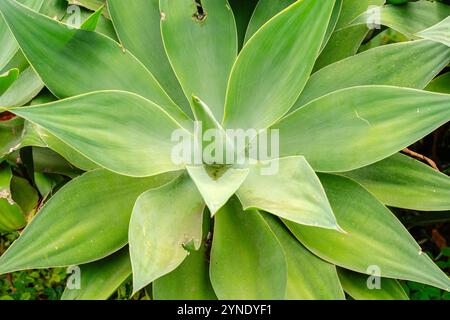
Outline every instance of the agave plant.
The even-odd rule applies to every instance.
[[[118,35],[95,32],[104,2],[84,1],[85,6],[97,10],[79,30],[10,0],[0,1],[0,11],[29,63],[58,101],[25,107],[3,107],[27,122],[29,144],[53,149],[85,173],[66,184],[42,208],[0,260],[0,274],[29,269],[81,265],[81,286],[65,290],[64,299],[106,299],[132,273],[134,292],[150,285],[154,299],[345,299],[344,291],[355,299],[407,299],[398,279],[422,282],[448,291],[450,280],[423,251],[387,206],[431,211],[450,210],[450,182],[447,176],[399,152],[450,120],[450,104],[448,74],[437,77],[450,61],[447,27],[450,8],[444,4],[421,1],[396,7],[374,0],[233,1],[221,0],[107,0],[108,14]],[[229,129],[279,133],[279,154],[240,163],[173,161],[174,131],[196,138],[196,123],[220,133],[215,139],[230,142]],[[356,54],[368,31],[369,5],[379,5],[380,23],[403,34],[408,41],[381,46]],[[234,155],[249,151],[249,144],[233,149]],[[263,174],[264,167],[277,166],[277,174]]]

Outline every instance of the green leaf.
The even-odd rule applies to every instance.
[[[408,295],[407,295],[398,281],[394,279],[383,278],[379,278],[380,288],[369,289],[368,286],[369,279],[367,275],[365,275],[340,268],[338,268],[338,273],[340,281],[345,291],[353,298],[357,300],[409,300]]]
[[[162,39],[160,24],[161,16],[159,8],[159,0],[135,0],[131,1],[115,0],[108,0],[108,6],[115,29],[123,46],[137,57],[152,73],[172,99],[188,113],[190,112],[189,108],[189,104],[185,97],[180,85],[171,67],[165,51]]]
[[[32,11],[12,0],[5,0],[0,2],[0,10],[30,63],[50,90],[59,98],[63,98],[100,90],[123,90],[139,94],[149,99],[162,107],[184,125],[188,126],[190,122],[185,114],[177,107],[160,86],[151,73],[133,55],[122,48],[118,43],[107,37],[98,33],[75,29]],[[42,45],[43,41],[46,45]]]
[[[325,48],[333,33],[338,22],[343,3],[344,0],[336,0],[333,9],[325,36],[321,46],[321,51]]]
[[[383,277],[408,280],[427,284],[447,290],[450,288],[450,280],[421,249],[397,218],[371,194],[355,182],[346,178],[332,175],[320,175],[321,179],[337,219],[342,227],[346,230],[347,234],[305,226],[286,221],[285,222],[294,235],[310,250],[324,260],[350,270],[371,275],[371,268],[380,270],[379,276]]]
[[[210,275],[212,284],[217,297],[222,300],[233,299],[257,300],[276,299],[284,299],[286,293],[287,269],[285,258],[282,247],[274,234],[259,212],[255,211],[244,212],[237,198],[232,198],[227,205],[220,210],[215,216],[214,234],[211,255]]]
[[[450,178],[427,165],[405,155],[400,154],[396,154],[390,157],[366,167],[353,171],[342,173],[344,175],[354,180],[362,185],[378,198],[383,203],[390,206],[425,211],[431,211],[450,210]]]
[[[292,5],[273,18],[259,30],[243,48],[233,68],[230,78],[226,101],[224,124],[226,128],[239,128],[243,129],[252,128],[257,130],[267,128],[286,113],[292,106],[300,94],[309,76],[323,40],[334,4],[334,0],[326,0],[318,2],[313,0],[303,0]],[[278,37],[281,33],[284,37]]]
[[[415,34],[434,25],[447,18],[450,14],[450,6],[442,3],[422,0],[423,1],[409,2],[401,6],[393,5],[387,5],[380,8],[380,10],[371,10],[364,13],[355,19],[351,24],[365,24],[369,21],[378,21],[379,19],[381,25],[387,26],[411,38],[417,38]]]
[[[439,76],[429,83],[425,90],[435,92],[441,93],[450,94],[450,72],[445,73]]]
[[[172,161],[171,154],[174,144],[171,140],[172,133],[176,130],[184,130],[165,112],[152,102],[132,93],[116,91],[103,91],[74,97],[40,106],[18,108],[11,110],[16,114],[44,128],[95,163],[116,173],[132,176],[142,177],[182,169],[183,166]]]
[[[209,242],[212,235],[210,231],[211,223],[209,215],[205,209],[203,223],[203,239],[199,251],[190,251],[190,253],[177,269],[153,282],[152,286],[154,299],[159,300],[217,300],[209,278],[209,265],[208,256]]]
[[[287,263],[287,278],[286,299],[291,300],[344,300],[344,294],[340,284],[335,266],[319,258],[310,252],[297,241],[277,218],[272,215],[261,213],[279,240],[285,254]]]
[[[238,0],[228,0],[233,10],[234,15],[236,23],[238,36],[239,50],[241,49],[244,43],[245,37],[246,32],[251,18],[257,4],[262,1],[256,0],[250,0],[246,1]]]
[[[11,192],[13,200],[19,205],[22,210],[23,214],[26,216],[34,212],[38,205],[39,200],[39,196],[37,192],[30,184],[26,179],[17,176],[13,176],[11,180]]]
[[[0,232],[10,232],[15,231],[25,226],[26,222],[25,217],[19,205],[13,200],[12,196],[11,185],[13,176],[10,168],[2,166],[0,169]]]
[[[259,0],[256,6],[248,25],[245,37],[245,43],[268,21],[277,14],[295,2],[297,0],[282,0],[278,1],[268,0]]]
[[[128,246],[119,251],[101,260],[80,266],[80,272],[81,280],[79,289],[74,288],[70,290],[67,286],[60,300],[107,300],[117,289],[132,273]]]
[[[334,29],[334,30],[318,58],[314,67],[314,72],[334,62],[339,61],[355,54],[369,31],[366,26],[349,26],[349,23],[356,17],[365,11],[371,6],[380,6],[384,4],[386,0],[342,0],[342,7],[340,11],[339,18]],[[330,25],[327,32],[327,35],[330,30]],[[330,23],[333,21],[334,14]]]
[[[349,25],[355,18],[367,10],[371,6],[382,6],[387,1],[383,0],[343,0],[343,3],[338,22],[335,29],[340,29],[345,27]]]
[[[158,187],[174,179],[174,174],[169,174],[142,179],[132,178],[121,176],[102,170],[95,170],[71,181],[56,193],[37,214],[18,239],[11,246],[0,259],[0,274],[21,270],[74,265],[88,263],[106,257],[124,246],[128,241],[128,225],[134,202],[141,193],[148,189]]]
[[[16,117],[12,119],[7,121],[0,121],[0,158],[12,152],[17,149],[20,145],[21,141],[21,135],[24,125],[24,121],[21,119]]]
[[[450,61],[450,48],[430,41],[414,41],[410,42],[388,45],[375,48],[332,64],[322,69],[311,76],[305,88],[293,109],[296,109],[317,98],[337,90],[355,86],[372,85],[387,85],[423,89]],[[412,55],[416,59],[409,59]],[[403,63],[408,60],[408,63]]]
[[[329,229],[339,229],[334,215],[322,186],[314,171],[303,157],[299,156],[273,160],[269,161],[264,161],[250,167],[250,172],[247,178],[239,189],[237,194],[245,210],[250,209],[260,209],[271,213],[286,219],[299,223]],[[269,171],[271,168],[273,172]]]
[[[237,55],[237,32],[232,10],[227,0],[202,1],[202,12],[197,13],[198,9],[195,1],[175,0],[160,0],[160,8],[162,13],[161,24],[164,45],[171,64],[183,88],[185,95],[189,100],[193,94],[202,99],[211,109],[216,118],[221,120],[223,116],[223,110],[228,79],[232,67]]]
[[[16,41],[13,35],[10,31],[4,19],[0,15],[0,41],[2,48],[0,52],[0,72],[3,72],[5,68],[12,59],[18,54],[19,50],[19,46]],[[28,7],[34,10],[39,10],[43,4],[44,0],[19,0],[19,2]]]
[[[203,212],[205,205],[195,186],[186,173],[170,183],[157,189],[150,190],[144,193],[137,199],[130,222],[129,235],[130,253],[133,272],[133,291],[136,292],[155,280],[169,273],[178,267],[189,254],[190,250],[198,250],[202,241],[202,228]]]
[[[102,15],[102,13],[104,9],[104,5],[103,5],[93,13],[81,24],[80,29],[93,32],[94,31],[96,30],[97,26]]]
[[[46,148],[38,147],[33,147],[33,159],[34,169],[35,173],[54,173],[66,176],[73,178],[77,177],[84,172],[76,168],[68,162],[61,156],[50,149]]]
[[[87,9],[94,11],[98,10],[99,8],[105,4],[105,0],[67,0],[70,6],[71,5],[80,5]],[[107,15],[107,13],[105,10],[105,15]]]
[[[419,37],[439,42],[444,44],[449,47],[450,47],[450,16],[448,17],[437,24],[416,34]]]
[[[24,105],[34,98],[44,87],[44,85],[41,79],[31,67],[29,67],[19,74],[18,78],[0,97],[0,107],[18,107]]]
[[[355,25],[353,26],[349,26],[335,31],[331,36],[326,46],[322,51],[315,63],[313,71],[314,72],[318,71],[326,66],[349,57],[356,54],[368,32],[367,26]]]
[[[280,156],[303,155],[316,171],[331,172],[348,171],[362,167],[381,160],[410,145],[450,120],[450,95],[432,93],[411,89],[383,86],[365,86],[340,90],[319,98],[290,114],[272,128],[279,129],[280,138]]]
[[[199,166],[187,166],[186,168],[191,178],[194,182],[207,205],[211,213],[213,217],[219,209],[221,209],[240,187],[247,177],[249,170],[247,169],[231,168],[217,168],[201,165]]]
[[[0,75],[0,96],[15,82],[19,74],[19,69],[15,68],[13,69],[11,69],[5,73],[1,74]]]

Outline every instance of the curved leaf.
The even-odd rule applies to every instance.
[[[424,252],[394,215],[367,191],[355,182],[346,178],[332,175],[320,175],[321,179],[340,225],[346,230],[347,234],[305,226],[286,221],[285,222],[294,235],[311,251],[326,261],[356,272],[371,274],[370,269],[379,269],[379,276],[420,282],[448,290],[450,289],[450,281],[447,275],[440,270]]]
[[[274,234],[259,212],[255,211],[244,212],[237,198],[232,198],[227,205],[220,210],[215,216],[214,234],[211,254],[210,275],[212,284],[217,297],[222,300],[233,299],[259,300],[264,299],[284,299],[286,293],[287,271],[285,258],[282,247]]]
[[[296,109],[317,98],[334,91],[354,86],[373,85],[387,85],[423,89],[450,61],[450,48],[430,41],[415,41],[382,46],[372,49],[332,64],[322,69],[311,76],[300,97],[297,101],[293,109]],[[411,56],[417,57],[405,63]]]
[[[170,65],[163,45],[160,24],[161,16],[159,8],[159,0],[135,0],[131,1],[115,0],[108,0],[108,7],[116,31],[122,45],[136,56],[152,73],[172,99],[180,106],[182,106],[185,112],[190,112],[188,101],[186,99],[179,83]]]
[[[357,300],[410,300],[398,281],[393,279],[383,278],[379,278],[380,288],[369,289],[367,285],[368,280],[368,276],[340,268],[338,268],[338,273],[340,281],[345,291],[353,298]]]
[[[102,170],[95,170],[71,181],[61,189],[53,196],[33,219],[21,235],[4,254],[0,259],[0,274],[27,269],[57,267],[88,263],[106,257],[124,246],[127,242],[128,225],[134,203],[138,196],[146,190],[160,186],[174,178],[174,174],[169,174],[142,179],[132,178],[121,176]]]
[[[130,222],[129,235],[130,253],[133,272],[133,289],[135,293],[155,280],[169,273],[178,267],[189,254],[189,250],[198,250],[202,241],[202,227],[204,203],[195,186],[186,173],[171,182],[157,189],[150,190],[144,193],[137,199]]]
[[[57,97],[62,98],[100,90],[123,90],[139,94],[151,100],[161,106],[176,119],[186,126],[190,125],[187,116],[177,107],[160,86],[151,73],[144,67],[142,63],[113,40],[98,33],[75,29],[33,11],[12,0],[5,0],[0,2],[0,10],[27,58],[47,86]],[[43,41],[46,45],[42,46]]]
[[[171,154],[174,144],[171,140],[172,134],[175,130],[182,130],[180,126],[165,112],[161,108],[150,101],[132,93],[116,91],[102,91],[75,97],[39,106],[15,108],[12,112],[44,128],[95,163],[116,173],[132,176],[149,176],[170,171],[181,170],[183,166],[172,161]]]
[[[278,1],[268,0],[259,0],[252,15],[247,28],[245,38],[245,43],[268,21],[277,14],[295,2],[297,0],[282,0]]]
[[[365,86],[340,90],[319,98],[290,114],[272,128],[280,130],[280,156],[303,155],[316,171],[329,172],[347,171],[359,168],[381,160],[401,150],[450,120],[450,95],[433,93],[411,89],[383,86]]]
[[[287,263],[287,277],[286,299],[291,300],[323,300],[327,299],[334,300],[344,300],[344,294],[337,275],[336,267],[314,255],[301,245],[278,219],[271,215],[262,213],[263,216],[279,240],[285,254]]]
[[[411,38],[418,38],[413,34],[415,34],[436,24],[448,17],[450,14],[450,6],[442,3],[422,0],[415,2],[408,2],[401,6],[395,5],[387,5],[380,8],[380,10],[370,10],[364,13],[355,19],[351,24],[365,24],[369,21],[380,21],[381,25],[387,26]]]
[[[0,107],[16,107],[21,106],[25,104],[31,100],[44,88],[44,84],[40,78],[31,67],[27,67],[24,71],[20,73],[18,78],[0,97]]]
[[[228,128],[255,129],[265,129],[285,114],[292,106],[300,94],[310,74],[326,32],[327,25],[331,15],[335,0],[324,0],[319,2],[314,0],[303,0],[295,3],[273,18],[259,30],[243,48],[233,68],[230,78],[225,107],[224,126]],[[279,37],[280,33],[284,37]]]
[[[198,96],[209,106],[217,119],[222,120],[228,78],[232,67],[237,55],[237,31],[232,10],[227,0],[202,1],[202,12],[197,14],[197,5],[195,1],[175,0],[160,0],[160,8],[162,13],[161,28],[164,44],[168,57],[188,99],[193,95]]]
[[[0,41],[2,48],[0,52],[0,72],[2,72],[12,59],[16,56],[19,51],[19,46],[14,38],[7,25],[4,19],[0,15]],[[33,10],[39,10],[43,4],[45,0],[18,0],[19,2]]]
[[[250,167],[250,173],[239,189],[237,194],[245,210],[250,209],[261,209],[294,222],[329,229],[339,229],[334,215],[320,181],[313,170],[303,157],[288,157],[290,158],[278,159],[267,162],[261,162],[258,164]],[[265,175],[261,174],[268,168],[279,169],[270,175]]]
[[[450,16],[448,17],[437,24],[433,26],[418,33],[417,34],[419,37],[439,42],[444,44],[449,47],[450,47]]]
[[[66,287],[60,300],[107,300],[117,289],[131,274],[131,266],[128,247],[125,247],[119,251],[101,260],[80,266],[80,289],[70,289]]]
[[[414,159],[402,154],[396,154],[390,157],[366,167],[353,171],[342,173],[343,175],[352,179],[359,183],[371,192],[383,203],[390,206],[425,211],[438,211],[450,210],[450,179],[449,177]]]

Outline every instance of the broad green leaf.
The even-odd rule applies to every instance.
[[[159,8],[159,0],[135,0],[131,1],[115,0],[108,0],[108,7],[117,33],[121,43],[124,47],[135,55],[152,73],[169,95],[179,106],[183,107],[184,111],[190,113],[189,104],[185,97],[180,85],[170,65],[163,45],[160,24],[161,16]]]
[[[294,108],[294,110],[317,98],[334,91],[350,87],[368,85],[387,85],[423,89],[450,61],[450,48],[431,41],[413,41],[411,42],[388,45],[375,48],[332,64],[322,69],[311,76]],[[412,55],[416,59],[409,59]]]
[[[318,178],[313,170],[304,158],[300,156],[259,162],[258,164],[250,166],[250,172],[247,178],[238,190],[237,194],[245,210],[250,209],[260,209],[271,213],[286,219],[299,223],[329,229],[339,229],[338,225],[325,193]]]
[[[19,74],[19,69],[14,68],[16,69],[12,69],[7,72],[0,75],[0,96],[11,86],[13,82],[15,82]]]
[[[300,244],[278,219],[271,215],[263,213],[261,213],[277,237],[282,246],[286,257],[287,265],[287,278],[286,299],[291,300],[323,300],[327,299],[334,300],[344,300],[344,294],[340,284],[335,266],[317,257]]]
[[[252,15],[248,25],[245,37],[245,42],[247,42],[264,24],[277,14],[295,2],[297,0],[281,0],[277,1],[269,0],[259,0]]]
[[[450,281],[447,275],[440,270],[420,247],[396,217],[371,194],[355,182],[346,178],[332,175],[321,175],[321,179],[337,219],[342,227],[348,232],[345,234],[330,230],[325,230],[301,225],[286,221],[285,222],[294,235],[310,250],[324,260],[350,270],[371,275],[372,269],[379,271],[379,276],[383,277],[415,281],[438,287],[446,290],[450,290]]]
[[[231,8],[227,0],[202,1],[202,10],[197,13],[198,9],[195,1],[175,0],[160,0],[161,17],[161,29],[165,48],[172,66],[183,88],[186,97],[190,100],[192,95],[198,96],[209,106],[217,119],[221,120],[223,116],[223,110],[228,79],[232,66],[236,59],[238,42],[236,26]]]
[[[398,281],[394,279],[383,278],[379,278],[380,287],[369,289],[368,282],[371,284],[369,276],[347,270],[338,267],[338,273],[340,281],[344,289],[353,299],[360,300],[410,300]]]
[[[437,24],[433,26],[418,33],[417,34],[419,37],[439,42],[444,44],[449,47],[450,47],[450,16],[448,17]]]
[[[368,32],[367,26],[355,25],[339,29],[333,33],[317,59],[314,66],[313,72],[322,69],[326,66],[356,54]]]
[[[116,173],[132,176],[149,176],[170,171],[182,169],[183,165],[174,163],[171,154],[174,144],[171,140],[172,133],[176,130],[183,130],[174,120],[157,105],[135,94],[117,91],[103,91],[66,99],[48,104],[38,106],[15,108],[14,113],[44,128],[95,163]]]
[[[208,249],[210,238],[212,235],[210,231],[211,223],[209,215],[205,209],[203,224],[203,235],[201,247],[198,251],[192,251],[177,269],[153,282],[152,286],[153,290],[153,296],[155,300],[217,300],[210,282],[209,275]]]
[[[88,263],[106,257],[124,246],[128,241],[128,225],[134,203],[138,196],[148,189],[158,187],[172,180],[175,176],[170,174],[140,179],[126,177],[114,174],[104,170],[95,170],[71,181],[56,193],[37,214],[21,235],[4,254],[0,259],[0,274],[21,270],[74,265]]]
[[[439,94],[430,92],[404,88],[383,86],[365,86],[345,89],[337,91],[312,101],[289,115],[276,124],[273,128],[279,130],[280,138],[280,156],[303,155],[316,171],[331,172],[348,171],[362,167],[381,160],[410,145],[450,120],[450,95]]]
[[[427,165],[405,155],[399,154],[395,155],[373,164],[353,171],[342,173],[343,175],[352,179],[359,183],[367,189],[379,199],[383,203],[390,206],[425,211],[439,211],[450,210],[450,178]]]
[[[371,10],[367,11],[355,19],[351,24],[365,24],[369,21],[379,21],[381,25],[387,26],[412,38],[417,38],[415,34],[434,25],[447,18],[450,14],[450,6],[442,3],[423,0],[415,2],[409,2],[401,6],[393,5],[387,5],[380,8],[380,10]]]
[[[233,10],[234,15],[236,23],[238,36],[239,49],[241,49],[244,43],[246,32],[251,18],[256,6],[260,1],[258,0],[249,0],[245,1],[239,0],[228,0]]]
[[[20,73],[18,78],[0,97],[0,107],[18,107],[23,105],[27,103],[35,97],[44,87],[44,85],[41,79],[31,67],[29,67]]]
[[[198,250],[202,242],[202,224],[205,205],[203,199],[186,173],[171,182],[157,189],[150,190],[144,193],[137,199],[130,222],[129,235],[130,254],[133,272],[133,291],[136,292],[155,280],[169,273],[178,267],[189,254],[190,250]]]
[[[19,205],[13,200],[12,196],[11,185],[13,176],[11,170],[8,166],[2,166],[0,169],[0,232],[11,232],[19,229],[25,226],[26,222],[25,217]]]
[[[219,209],[221,209],[240,187],[247,177],[249,171],[248,169],[230,168],[217,168],[201,165],[199,166],[187,166],[186,168],[191,178],[194,182],[207,205],[210,211],[213,217]]]
[[[10,31],[4,19],[0,16],[0,41],[1,45],[0,58],[0,73],[4,69],[13,58],[17,55],[19,50],[19,46],[16,41],[13,35]],[[17,0],[22,4],[34,10],[39,10],[43,4],[44,0]]]
[[[275,299],[279,300],[284,299],[286,294],[287,272],[286,262],[282,247],[267,223],[258,211],[244,212],[237,198],[232,198],[227,205],[220,210],[215,216],[214,234],[211,254],[210,275],[212,284],[217,297],[222,300],[232,299],[259,300]]]
[[[132,273],[128,246],[119,251],[101,260],[80,266],[80,288],[70,288],[66,287],[60,300],[107,300],[117,289]],[[70,275],[68,280],[70,283]]]
[[[14,118],[7,121],[0,121],[0,158],[8,154],[17,149],[20,145],[21,139],[21,135],[24,125],[24,121],[17,117]]]
[[[343,0],[343,3],[338,22],[335,29],[340,29],[345,27],[349,25],[355,18],[367,10],[370,6],[382,6],[387,1],[383,0]]]
[[[189,121],[186,115],[177,107],[160,86],[151,73],[130,53],[122,48],[118,43],[107,37],[98,33],[75,29],[32,11],[12,0],[5,0],[0,2],[0,10],[29,61],[49,89],[59,98],[63,98],[100,90],[123,90],[139,94],[161,106],[170,114],[184,125],[189,126]],[[43,41],[46,45],[42,45]]]
[[[303,0],[292,5],[273,18],[259,30],[243,48],[233,68],[230,78],[225,107],[224,126],[228,128],[239,128],[243,129],[252,128],[257,130],[267,128],[286,113],[292,106],[300,94],[310,74],[324,37],[334,4],[334,0],[324,0],[319,2],[312,0]],[[284,37],[278,37],[281,33]]]
[[[450,72],[445,73],[439,76],[429,83],[425,90],[435,92],[441,93],[450,94]]]

